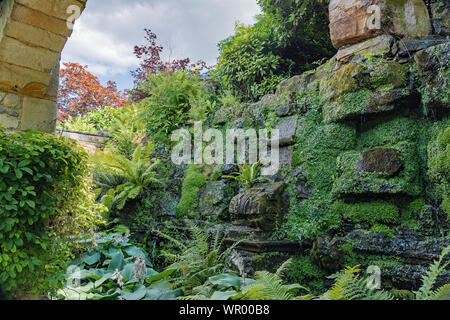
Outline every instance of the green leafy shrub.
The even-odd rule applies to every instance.
[[[175,130],[187,124],[190,119],[203,120],[210,109],[213,108],[213,104],[208,101],[208,96],[205,84],[198,76],[192,75],[187,71],[180,70],[172,73],[163,73],[156,75],[149,75],[147,81],[142,84],[142,90],[150,97],[141,101],[141,115],[147,126],[147,132],[156,140],[165,142],[169,141],[168,135]]]
[[[96,165],[98,171],[103,172],[102,178],[110,176],[121,178],[125,182],[110,189],[107,194],[102,198],[102,202],[110,208],[115,204],[119,210],[123,209],[127,201],[133,199],[143,196],[146,189],[151,183],[161,183],[156,177],[155,167],[159,164],[155,159],[150,159],[153,149],[152,144],[148,143],[145,145],[138,145],[135,150],[130,160],[122,155],[111,153],[102,153],[92,156],[92,159]],[[104,185],[101,180],[97,184]]]
[[[68,130],[90,133],[95,133],[110,128],[113,124],[116,115],[122,112],[122,107],[117,108],[108,106],[101,109],[96,109],[90,112],[83,116],[77,117],[69,117],[65,122],[60,124],[60,126]]]
[[[134,245],[130,242],[128,234],[114,233],[98,233],[85,240],[86,247],[90,249],[69,262],[66,275],[66,286],[55,294],[55,299],[70,300],[172,300],[181,294],[181,290],[174,290],[171,275],[177,270],[169,269],[159,273],[152,269],[152,264],[144,250]]]
[[[102,222],[102,214],[106,211],[104,207],[95,203],[93,194],[89,191],[92,185],[89,179],[89,172],[86,162],[87,155],[76,148],[74,144],[68,140],[49,134],[28,131],[8,136],[0,129],[0,287],[10,296],[21,297],[25,295],[45,294],[57,290],[62,284],[62,278],[65,262],[77,246],[72,237],[89,230]]]
[[[185,173],[185,176],[183,181],[181,198],[176,208],[176,212],[178,216],[183,216],[188,215],[192,216],[195,215],[195,210],[197,206],[198,194],[200,190],[207,182],[207,176],[203,175],[197,165],[191,163],[188,167]]]
[[[107,127],[108,135],[111,137],[108,141],[107,147],[113,150],[117,153],[125,156],[130,159],[138,144],[142,143],[146,138],[146,123],[140,118],[139,114],[141,106],[138,104],[134,103],[120,109],[120,112],[115,113],[108,128]]]
[[[293,63],[289,61],[285,61],[271,50],[270,46],[273,39],[273,34],[269,19],[264,19],[254,26],[246,26],[242,24],[237,24],[235,28],[235,34],[219,43],[220,54],[215,75],[216,78],[225,90],[231,90],[235,94],[241,96],[246,100],[256,100],[266,94],[274,91],[279,82],[287,76],[286,72],[279,73],[279,69],[286,70],[290,67],[281,67]]]

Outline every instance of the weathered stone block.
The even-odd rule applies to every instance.
[[[62,51],[66,42],[66,38],[60,35],[55,34],[51,32],[26,24],[12,20],[6,25],[4,30],[4,34],[9,37],[19,40],[21,42],[49,49],[58,53]]]
[[[11,14],[11,18],[16,21],[49,31],[53,33],[66,37],[70,36],[72,32],[67,26],[67,21],[50,16],[44,13],[24,6],[19,4],[15,4]]]
[[[20,130],[31,129],[47,132],[54,132],[56,127],[57,113],[57,105],[54,101],[35,98],[29,97],[23,97],[23,107]]]
[[[11,91],[26,94],[36,94],[37,97],[43,97],[46,89],[50,81],[51,74],[33,70],[27,68],[14,65],[2,62],[0,62],[0,90]],[[35,90],[29,91],[32,86]],[[40,90],[36,90],[38,88]]]
[[[66,19],[71,15],[66,11],[69,6],[74,5],[78,6],[82,12],[84,8],[87,1],[65,0],[48,0],[44,1],[40,0],[15,0],[15,2],[27,7],[41,12],[47,15],[61,19]]]
[[[20,66],[47,73],[50,73],[54,66],[59,61],[60,53],[58,52],[51,51],[47,49],[28,46],[10,37],[4,37],[0,43],[0,60],[4,62]]]
[[[291,145],[295,143],[295,134],[297,126],[298,117],[291,117],[293,118],[288,118],[283,120],[277,125],[276,129],[280,130],[279,131],[279,145],[280,147],[287,146]]]
[[[414,98],[408,83],[408,70],[406,66],[394,61],[388,61],[384,59],[377,59],[375,63],[369,64],[361,63],[355,64],[351,63],[344,66],[333,75],[328,81],[324,83],[321,89],[322,95],[326,100],[323,111],[324,119],[327,122],[340,121],[350,119],[356,119],[363,115],[380,113],[393,110],[397,107],[405,105],[405,101]]]
[[[357,165],[357,171],[360,172],[362,171],[367,172],[382,172],[386,173],[390,176],[392,176],[399,172],[402,167],[402,162],[399,158],[399,151],[395,149],[391,148],[374,148],[376,149],[369,150],[362,153],[362,159]]]
[[[284,208],[287,204],[284,198],[284,183],[274,183],[270,184],[265,184],[248,190],[235,196],[230,202],[229,211],[234,221],[240,220],[242,219],[244,223],[253,227],[257,227],[263,230],[271,230],[278,215],[284,212]]]
[[[405,36],[418,37],[427,35],[431,33],[431,24],[429,14],[425,3],[421,0],[402,0],[398,1],[378,0],[363,1],[353,0],[332,0],[330,3],[330,34],[334,47],[339,48],[347,44],[351,44],[385,33]]]
[[[348,46],[339,49],[336,57],[337,61],[341,62],[345,62],[353,56],[359,55],[370,54],[375,57],[390,55],[392,47],[394,43],[394,38],[389,35],[381,35],[374,38],[358,43]]]

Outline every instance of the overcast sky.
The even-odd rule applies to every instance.
[[[205,60],[209,65],[214,65],[218,56],[217,43],[232,34],[236,20],[248,24],[253,23],[256,15],[260,12],[255,0],[88,0],[86,8],[81,17],[76,21],[74,31],[62,54],[62,62],[75,62],[89,66],[88,70],[98,76],[104,85],[107,80],[117,81],[120,89],[130,88],[132,84],[132,79],[129,72],[138,66],[138,62],[133,53],[133,49],[136,44],[145,44],[143,28],[149,28],[158,35],[159,42],[166,48],[171,47],[173,58],[182,58],[189,57],[194,61],[201,59]]]

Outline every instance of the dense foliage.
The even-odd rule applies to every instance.
[[[254,25],[248,26],[236,23],[235,34],[219,43],[220,54],[215,74],[217,81],[223,88],[232,90],[246,100],[255,100],[268,93],[272,93],[280,81],[292,75],[311,69],[313,62],[332,56],[334,51],[329,37],[328,16],[328,1],[305,0],[301,1],[293,0],[282,1],[274,0],[259,0],[263,13]]]
[[[127,100],[123,93],[118,90],[114,82],[109,81],[106,87],[102,86],[98,78],[87,71],[87,67],[76,63],[64,63],[64,67],[60,71],[60,85],[58,95],[58,116],[59,120],[65,120],[70,116],[74,117],[83,115],[91,111],[109,106],[116,107],[125,105]]]
[[[115,233],[96,233],[85,241],[89,250],[68,262],[67,285],[53,296],[58,299],[69,300],[165,300],[174,299],[181,294],[181,290],[175,290],[170,277],[176,270],[171,268],[159,274],[152,267],[152,263],[149,257],[142,248],[133,245],[129,238],[129,234]]]
[[[147,81],[142,84],[141,89],[150,96],[140,102],[141,108],[141,115],[147,126],[147,131],[154,139],[167,142],[170,138],[170,134],[175,130],[195,121],[205,120],[208,113],[213,107],[213,103],[210,101],[206,85],[198,76],[192,75],[186,70],[169,73],[164,73],[156,75],[149,75]]]
[[[12,296],[17,296],[52,292],[62,285],[65,263],[77,246],[69,237],[82,234],[102,222],[102,215],[105,210],[103,206],[95,203],[95,199],[90,192],[91,185],[85,154],[67,140],[48,134],[30,131],[12,135],[7,135],[0,130],[0,266],[0,287]]]
[[[191,58],[177,59],[172,59],[169,57],[168,61],[164,61],[162,56],[164,51],[164,47],[158,43],[156,34],[149,29],[145,29],[145,36],[146,44],[142,45],[135,45],[134,52],[135,56],[140,60],[140,67],[131,73],[134,79],[135,88],[130,92],[134,101],[140,100],[149,96],[150,93],[143,91],[140,85],[146,82],[149,75],[158,75],[166,73],[171,73],[176,71],[190,69],[194,72],[200,72],[209,69],[204,61],[200,60],[196,63],[191,63]]]

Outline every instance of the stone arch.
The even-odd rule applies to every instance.
[[[0,0],[0,124],[7,129],[12,131],[19,130],[32,129],[49,132],[53,132],[56,126],[57,106],[56,102],[59,82],[59,72],[61,52],[72,32],[67,24],[67,20],[71,14],[67,13],[67,8],[72,5],[80,7],[80,14],[84,9],[88,0]]]

